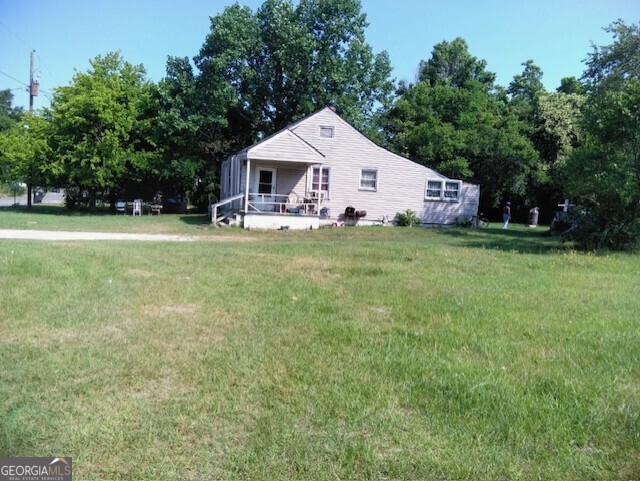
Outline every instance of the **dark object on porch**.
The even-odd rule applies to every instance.
[[[355,207],[349,206],[345,209],[344,217],[346,225],[355,225],[360,217],[366,217],[366,211],[362,210],[356,211]]]
[[[351,219],[355,219],[356,215],[355,207],[349,206],[345,208],[344,216],[346,220]]]

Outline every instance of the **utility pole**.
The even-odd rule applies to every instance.
[[[38,91],[39,85],[35,75],[35,50],[32,50],[30,57],[30,81],[29,94],[30,92],[29,99],[30,99],[29,104],[29,109],[31,112],[33,111],[34,97],[38,95]]]
[[[29,108],[30,112],[33,112],[34,97],[38,95],[38,89],[39,85],[37,80],[35,77],[35,50],[32,50],[30,57],[30,73],[29,96]],[[31,179],[27,179],[27,193],[28,197],[27,204],[29,210],[32,206],[32,186],[30,180]]]

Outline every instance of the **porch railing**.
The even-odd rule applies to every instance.
[[[249,193],[249,202],[247,208],[247,212],[260,212],[267,213],[271,212],[276,213],[298,215],[302,214],[309,215],[318,215],[318,200],[310,198],[293,198],[289,195],[281,194],[271,194]]]
[[[231,203],[237,200],[244,199],[245,195],[242,193],[225,199],[211,206],[211,217],[213,225],[216,226],[218,222],[225,218],[225,216],[218,217],[218,209],[223,206]]]

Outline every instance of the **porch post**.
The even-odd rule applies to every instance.
[[[249,205],[248,207],[249,201],[249,196],[250,174],[250,161],[248,157],[247,156],[246,168],[246,172],[245,193],[245,213],[248,213]]]
[[[318,203],[317,208],[317,212],[318,218],[320,215],[321,195],[322,191],[321,186],[322,188],[322,174],[323,170],[322,168],[322,164],[318,164],[319,172],[319,180],[318,185],[317,201]]]

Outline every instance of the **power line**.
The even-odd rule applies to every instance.
[[[19,40],[30,49],[33,50],[35,50],[35,48],[34,48],[30,45],[23,39],[10,29],[10,28],[0,21],[0,25],[2,26],[10,33]]]
[[[0,25],[3,27],[11,34],[31,50],[36,51],[36,55],[38,58],[41,64],[49,73],[54,81],[59,84],[58,80],[52,72],[39,54],[33,46],[32,46],[26,41],[14,32],[6,25],[0,21]]]
[[[49,73],[54,81],[58,84],[60,84],[60,82],[58,82],[58,80],[49,68],[40,55],[36,52],[36,56],[37,56],[40,62],[45,68]]]
[[[5,73],[5,72],[0,71],[0,74],[4,75],[9,78],[13,79],[13,80],[18,82],[27,87],[29,87],[29,85],[28,84],[21,81],[10,75]]]
[[[48,90],[42,89],[40,89],[39,92],[41,93],[51,101],[53,100],[53,92]]]

